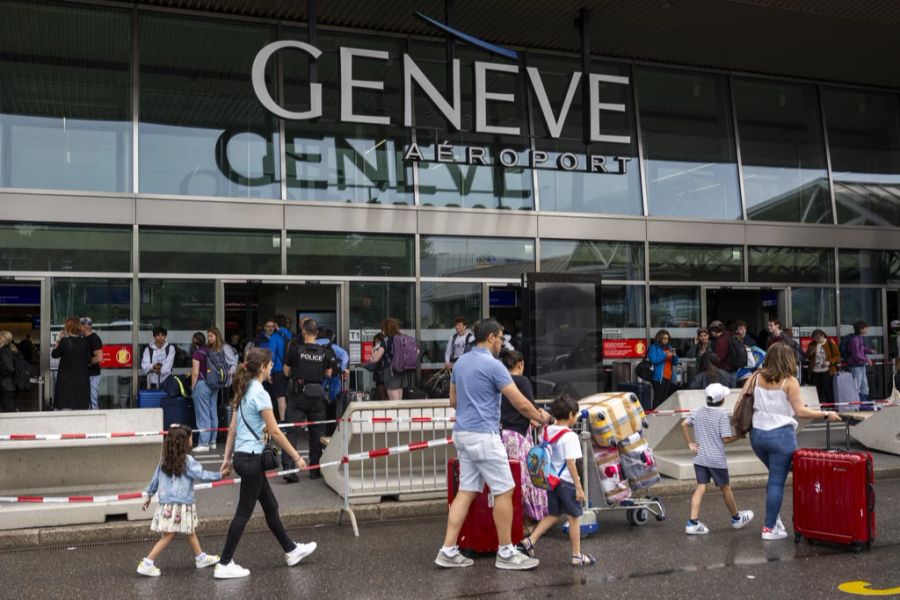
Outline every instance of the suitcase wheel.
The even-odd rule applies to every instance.
[[[799,544],[802,538],[803,537],[801,533],[797,532],[795,532],[795,534],[794,538],[795,544]]]
[[[626,517],[629,523],[635,526],[644,526],[648,521],[648,511],[643,508],[638,508],[634,509],[630,509],[626,511]]]

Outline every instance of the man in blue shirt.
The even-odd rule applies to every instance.
[[[435,560],[436,565],[447,568],[472,566],[474,562],[460,553],[456,543],[471,504],[481,492],[486,482],[494,498],[494,519],[497,530],[499,546],[494,567],[509,570],[527,570],[537,566],[539,561],[518,551],[510,540],[513,514],[512,493],[515,485],[510,469],[508,456],[500,436],[500,413],[501,393],[527,418],[543,423],[550,423],[550,414],[536,408],[518,389],[508,371],[497,358],[503,343],[503,328],[495,319],[484,319],[474,325],[475,347],[456,361],[451,377],[450,394],[450,405],[457,410],[453,438],[459,461],[459,490],[450,507],[444,543]]]
[[[342,390],[342,380],[349,379],[349,354],[342,348],[333,342],[333,333],[331,329],[327,328],[319,328],[315,343],[322,346],[330,347],[333,351],[338,361],[337,369],[333,369],[331,377],[327,378],[326,383],[326,387],[328,391],[328,400],[333,403]]]

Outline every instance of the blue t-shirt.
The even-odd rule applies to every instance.
[[[240,405],[240,412],[236,414],[236,438],[234,452],[261,453],[265,446],[262,441],[263,435],[264,421],[260,411],[273,408],[271,398],[259,381],[252,379],[249,384]],[[259,437],[258,440],[248,427],[248,424]]]
[[[514,383],[508,371],[486,348],[477,347],[460,357],[454,365],[450,381],[455,385],[457,401],[455,431],[490,433],[499,433],[501,396],[500,389]]]

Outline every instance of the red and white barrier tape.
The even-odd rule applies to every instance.
[[[406,453],[453,444],[452,438],[438,438],[393,447],[383,448],[347,455],[338,460],[305,467],[278,471],[271,471],[266,473],[267,478],[290,475],[312,470],[341,465],[347,463]],[[148,497],[143,491],[137,491],[110,495],[57,497],[28,495],[16,496],[0,496],[0,504],[21,503],[56,503],[63,504],[116,502]],[[231,478],[210,482],[202,483],[194,485],[194,490],[219,488],[239,484],[241,478]]]

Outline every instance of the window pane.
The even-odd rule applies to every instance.
[[[796,282],[811,283],[834,283],[834,252],[830,249],[776,247],[749,247],[749,280],[753,282],[775,282],[792,283]]]
[[[740,140],[746,210],[749,219],[788,222],[832,223],[831,200],[828,185],[824,145],[816,86],[809,85],[738,78],[733,81]]]
[[[50,280],[51,296],[51,311],[50,339],[53,344],[68,317],[91,317],[95,331],[101,339],[106,351],[118,354],[120,350],[128,354],[122,358],[136,360],[132,356],[131,279],[86,278],[54,278]],[[127,408],[132,405],[132,368],[102,368],[98,397],[100,409],[115,408]],[[51,358],[51,395],[53,395],[59,361]],[[109,346],[125,346],[113,348]]]
[[[650,243],[650,280],[693,281],[743,281],[742,264],[743,247],[738,246],[690,245],[655,243]]]
[[[167,194],[267,198],[280,198],[277,129],[274,118],[261,105],[250,84],[251,65],[257,52],[272,39],[272,27],[175,15],[148,13],[141,15],[140,118],[140,191]],[[275,72],[270,62],[269,81]]]
[[[889,270],[889,261],[898,253],[873,250],[848,250],[840,249],[839,254],[839,260],[840,280],[842,284],[882,284],[887,283]]]
[[[145,346],[153,341],[152,331],[155,326],[162,326],[168,330],[167,342],[178,346],[187,352],[190,348],[192,335],[197,331],[205,332],[208,327],[215,323],[215,281],[140,279],[140,330],[139,347],[142,351]],[[191,365],[183,363],[174,365],[180,369],[187,369]]]
[[[422,350],[422,367],[432,369],[443,367],[447,343],[454,332],[454,319],[458,316],[465,316],[470,324],[481,318],[482,310],[482,284],[431,282],[421,282],[421,305],[420,310]]]
[[[804,288],[792,287],[791,292],[792,327],[800,328],[800,337],[811,337],[813,329],[820,328],[829,336],[836,335],[835,292],[835,288]]]
[[[839,89],[824,89],[823,94],[823,105],[826,118],[838,220],[840,224],[900,226],[900,121],[900,106],[896,95],[875,92]]]
[[[280,248],[281,238],[280,232],[266,231],[207,229],[197,230],[140,228],[140,271],[155,273],[204,273],[280,274],[281,252]]]
[[[604,340],[623,340],[646,339],[645,292],[645,286],[606,286],[602,286],[602,323]],[[608,347],[605,352],[605,357],[614,354],[612,347]]]
[[[421,276],[430,277],[519,278],[522,274],[534,270],[534,242],[529,239],[503,238],[453,237],[422,236],[420,244],[421,264]]]
[[[734,141],[726,77],[715,74],[645,68],[635,68],[635,77],[638,93],[645,162],[649,213],[655,216],[693,217],[708,219],[742,219],[740,204]]]
[[[33,224],[8,224],[0,224],[0,270],[118,272],[131,272],[132,228],[122,228]]]
[[[291,274],[312,275],[344,275],[357,276],[362,275],[392,277],[414,276],[414,238],[410,236],[345,233],[327,233],[289,232],[287,273]]]
[[[604,280],[644,280],[644,244],[639,242],[570,241],[566,240],[541,240],[541,270],[545,272],[559,272],[600,274]]]
[[[841,309],[840,332],[842,336],[854,333],[853,324],[857,321],[865,321],[868,325],[868,330],[865,337],[866,346],[873,347],[879,353],[883,352],[882,336],[884,332],[881,313],[881,290],[872,288],[841,288]]]
[[[408,130],[400,127],[403,113],[402,60],[404,41],[392,38],[364,37],[343,33],[320,33],[317,45],[323,54],[315,61],[317,81],[322,84],[323,117],[312,120],[286,120],[285,125],[287,159],[286,168],[288,199],[412,205],[412,167],[404,164],[403,153],[410,140]],[[388,52],[390,59],[386,61],[368,58],[353,58],[353,79],[385,82],[383,91],[358,88],[353,91],[354,112],[358,114],[391,117],[393,126],[340,123],[340,68],[339,49],[342,45]],[[285,51],[278,54],[284,65],[285,81],[285,109],[298,112],[310,109],[310,59],[305,52]],[[305,30],[291,29],[285,39],[308,40]],[[274,86],[269,91],[276,97]]]
[[[696,330],[700,323],[700,287],[670,287],[650,286],[650,298],[651,338],[656,335],[659,329],[666,329],[670,334],[672,346],[676,348],[679,355],[683,355],[691,345],[696,335]]]
[[[3,50],[0,56],[0,186],[11,187],[122,192],[131,191],[131,12],[126,10],[29,1],[0,3],[0,38]]]

